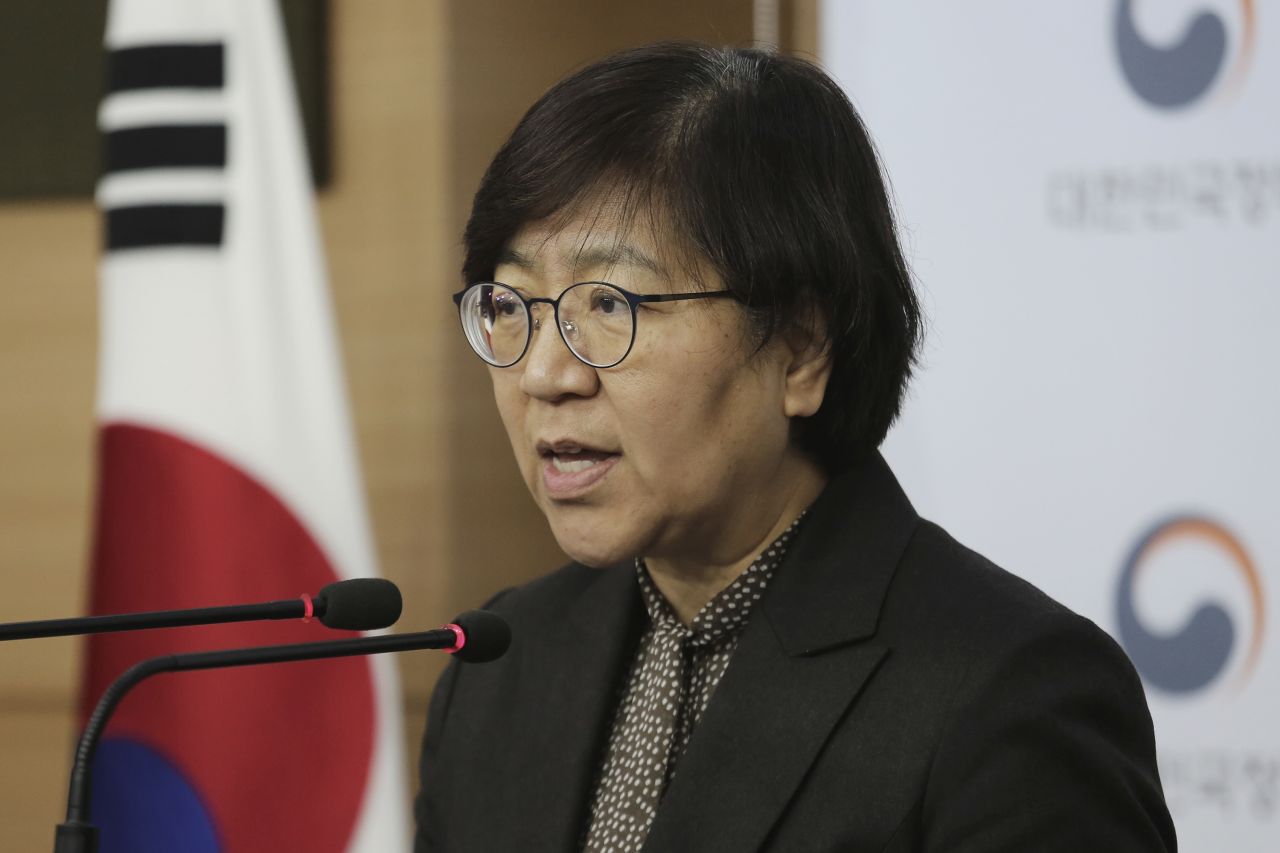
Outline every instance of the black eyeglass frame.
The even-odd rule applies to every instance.
[[[500,369],[514,366],[527,354],[535,327],[540,328],[532,312],[532,305],[541,303],[552,306],[555,325],[562,340],[571,354],[581,362],[594,369],[607,369],[617,366],[628,356],[634,345],[638,323],[636,309],[641,304],[659,302],[669,302],[722,297],[736,298],[732,291],[728,290],[646,295],[633,293],[615,284],[603,281],[585,281],[572,284],[554,299],[545,297],[525,297],[510,285],[499,282],[484,281],[471,284],[451,296],[459,312],[459,318],[469,345],[484,362]],[[627,302],[631,317],[631,338],[625,351],[617,360],[608,364],[593,364],[581,356],[567,339],[559,318],[560,301],[573,289],[585,285],[603,285],[621,293]],[[466,334],[466,321],[462,314],[462,301],[466,294],[475,288],[485,286],[500,286],[510,291],[520,299],[524,307],[528,320],[525,344],[518,356],[507,364],[501,364],[491,361],[478,351]]]

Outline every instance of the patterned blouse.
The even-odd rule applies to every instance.
[[[697,725],[726,669],[744,628],[783,557],[792,535],[803,517],[803,513],[777,539],[762,551],[744,572],[705,605],[686,628],[654,584],[641,558],[636,560],[637,579],[651,623],[642,636],[615,714],[603,763],[593,794],[584,845],[586,853],[627,853],[641,850],[663,795]]]

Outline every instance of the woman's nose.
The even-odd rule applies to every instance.
[[[554,400],[567,396],[592,396],[598,388],[598,376],[595,369],[584,363],[573,354],[565,342],[576,337],[577,331],[571,322],[558,333],[551,328],[556,323],[549,306],[535,306],[529,346],[524,358],[521,388],[526,394],[537,399]]]

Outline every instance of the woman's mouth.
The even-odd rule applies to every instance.
[[[552,455],[550,459],[555,470],[561,473],[573,474],[588,470],[598,464],[602,460],[595,455],[587,456],[580,454],[573,455]]]
[[[557,500],[565,500],[581,497],[604,478],[621,457],[621,454],[564,445],[540,451],[543,459],[543,483],[548,497]]]

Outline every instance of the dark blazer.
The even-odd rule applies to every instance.
[[[646,851],[1150,851],[1177,849],[1157,774],[1152,727],[1141,685],[1123,652],[1096,626],[961,545],[916,514],[879,456],[860,469],[832,481],[811,509],[688,745],[652,826]],[[505,658],[485,665],[452,664],[435,688],[423,750],[416,851],[493,852],[573,851],[578,846],[613,709],[645,619],[632,565],[595,570],[576,564],[497,598],[491,606],[510,621],[514,640]]]

